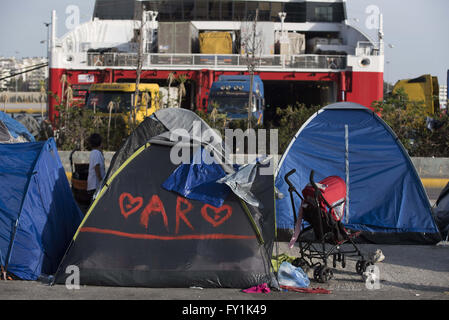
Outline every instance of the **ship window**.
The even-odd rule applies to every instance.
[[[247,19],[246,16],[246,2],[242,1],[235,1],[234,4],[234,13],[233,17],[235,21],[236,20],[242,21]]]
[[[195,20],[208,20],[208,1],[195,0],[195,5],[194,9],[195,13]]]
[[[259,2],[259,15],[258,19],[261,21],[269,21],[270,19],[270,3],[268,2]]]
[[[172,2],[171,7],[171,16],[174,21],[183,21],[184,17],[183,16],[183,6],[182,2]]]
[[[330,22],[332,22],[332,18],[333,14],[332,7],[316,7],[315,10],[315,17],[317,21]]]
[[[228,21],[232,20],[233,5],[233,1],[229,0],[223,0],[222,3],[222,20]]]
[[[159,1],[158,4],[158,9],[159,13],[158,18],[159,21],[168,21],[172,20],[171,11],[171,4],[167,1]]]
[[[307,22],[340,22],[345,19],[344,14],[344,8],[342,3],[330,3],[326,4],[313,2],[309,2],[306,4],[307,14]]]
[[[117,0],[113,1],[113,5],[110,4],[111,0],[97,0],[95,3],[94,12],[93,16],[102,19],[111,19],[115,20],[128,19],[133,19],[134,15],[135,5],[134,3],[130,3],[130,1],[124,0]]]
[[[424,76],[419,77],[414,79],[409,80],[408,83],[425,83],[426,81],[426,77]]]
[[[370,65],[371,64],[371,60],[367,58],[363,59],[362,59],[360,63],[362,66],[366,67]]]
[[[286,3],[285,6],[285,11],[287,14],[285,21],[286,22],[305,22],[306,20],[306,10],[305,3]]]
[[[194,20],[194,1],[192,0],[184,0],[183,3],[184,17],[184,21],[190,21]]]
[[[213,1],[209,1],[209,19],[212,20],[221,20],[221,1],[219,0],[211,0]]]
[[[247,2],[247,9],[246,20],[254,20],[256,14],[256,10],[258,7],[259,2],[255,2],[251,1],[252,2]]]
[[[279,14],[279,12],[284,12],[284,10],[283,3],[277,2],[272,2],[271,5],[270,19],[269,20],[276,22],[280,21]]]
[[[145,1],[144,4],[145,5],[147,10],[158,11],[159,9],[159,1]]]
[[[308,1],[299,2],[251,1],[215,0],[186,0],[182,1],[164,0],[156,0],[152,1],[144,1],[148,9],[159,11],[158,21],[164,22],[169,21],[190,21],[194,20],[205,21],[209,20],[222,21],[245,21],[254,20],[256,9],[259,9],[258,21],[268,21],[279,22],[279,12],[286,12],[287,16],[285,22],[292,22],[296,23],[307,22],[340,22],[344,20],[344,8],[342,3],[327,3]]]

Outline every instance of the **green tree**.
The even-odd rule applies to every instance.
[[[423,102],[411,101],[403,90],[399,90],[387,97],[382,101],[377,101],[373,103],[372,107],[393,130],[410,155],[416,157],[449,157],[449,142],[447,139],[449,132],[449,119],[447,115],[439,112],[433,115],[428,114]],[[435,127],[429,129],[428,125],[433,122]]]
[[[282,154],[286,149],[295,135],[298,131],[309,118],[315,113],[323,107],[321,106],[317,106],[307,107],[303,104],[298,103],[294,106],[291,105],[286,108],[276,108],[275,115],[271,121],[265,124],[265,128],[270,129],[278,129],[278,139],[279,153]]]
[[[127,124],[124,118],[119,114],[112,114],[113,108],[110,108],[110,113],[106,115],[104,114],[96,113],[92,110],[76,106],[72,106],[66,109],[64,105],[60,105],[55,107],[58,112],[58,117],[56,118],[55,137],[59,149],[67,151],[78,149],[82,151],[88,150],[88,137],[93,133],[99,133],[103,138],[103,146],[106,151],[117,151],[123,142],[128,136]],[[111,106],[116,103],[111,102]]]

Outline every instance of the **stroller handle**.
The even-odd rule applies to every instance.
[[[286,174],[284,179],[291,189],[294,189],[294,185],[293,184],[289,179],[289,177],[295,173],[296,171],[296,169],[292,169],[291,171]]]
[[[310,174],[309,181],[311,185],[314,189],[315,191],[320,193],[320,191],[317,185],[314,180],[314,174],[315,174],[314,170],[311,170]]]
[[[314,170],[311,170],[311,171],[310,175],[309,180],[312,186],[316,187],[316,185],[314,181]]]
[[[320,190],[316,184],[314,180],[314,172],[315,171],[311,170],[310,177],[309,176],[310,183],[313,187],[315,191],[316,195],[317,196],[321,195],[321,191]],[[332,207],[324,197],[322,197],[322,199],[326,205],[330,208]]]

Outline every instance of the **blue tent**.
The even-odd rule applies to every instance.
[[[34,142],[35,138],[30,133],[24,125],[10,117],[9,115],[5,113],[0,111],[0,143],[11,142],[9,143],[24,142]]]
[[[24,280],[36,280],[42,275],[49,275],[54,274],[74,234],[82,219],[82,214],[74,199],[53,138],[45,142],[41,142],[10,144],[0,144],[0,263],[7,271]]]
[[[288,188],[283,177],[291,170],[296,169],[296,173],[290,178],[299,192],[308,184],[311,169],[315,171],[315,178],[317,182],[329,176],[339,176],[344,179],[347,185],[347,198],[345,214],[343,222],[347,228],[362,231],[362,238],[369,242],[380,243],[435,243],[441,239],[432,215],[430,204],[420,179],[406,151],[391,128],[374,112],[358,104],[342,102],[325,107],[311,117],[298,132],[283,155],[276,172],[276,187],[285,197],[276,201],[277,219],[278,229],[293,229],[293,217]],[[295,204],[298,209],[300,200]]]

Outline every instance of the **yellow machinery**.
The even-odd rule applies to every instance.
[[[159,84],[153,84],[143,83],[139,85],[139,95],[135,98],[136,84],[134,83],[102,83],[100,84],[93,84],[90,88],[86,103],[86,107],[101,113],[105,113],[121,114],[127,122],[129,119],[132,105],[135,103],[137,105],[136,112],[136,122],[139,123],[143,121],[145,117],[151,116],[155,111],[159,109]],[[112,105],[112,110],[109,109]]]
[[[199,35],[200,49],[200,54],[232,54],[232,38],[230,32],[204,32]]]
[[[393,89],[393,93],[397,93],[402,88],[407,95],[410,101],[419,102],[423,102],[425,106],[426,110],[428,114],[433,114],[439,110],[439,89],[438,78],[430,75],[424,75],[414,79],[407,79],[398,81],[395,85]]]

